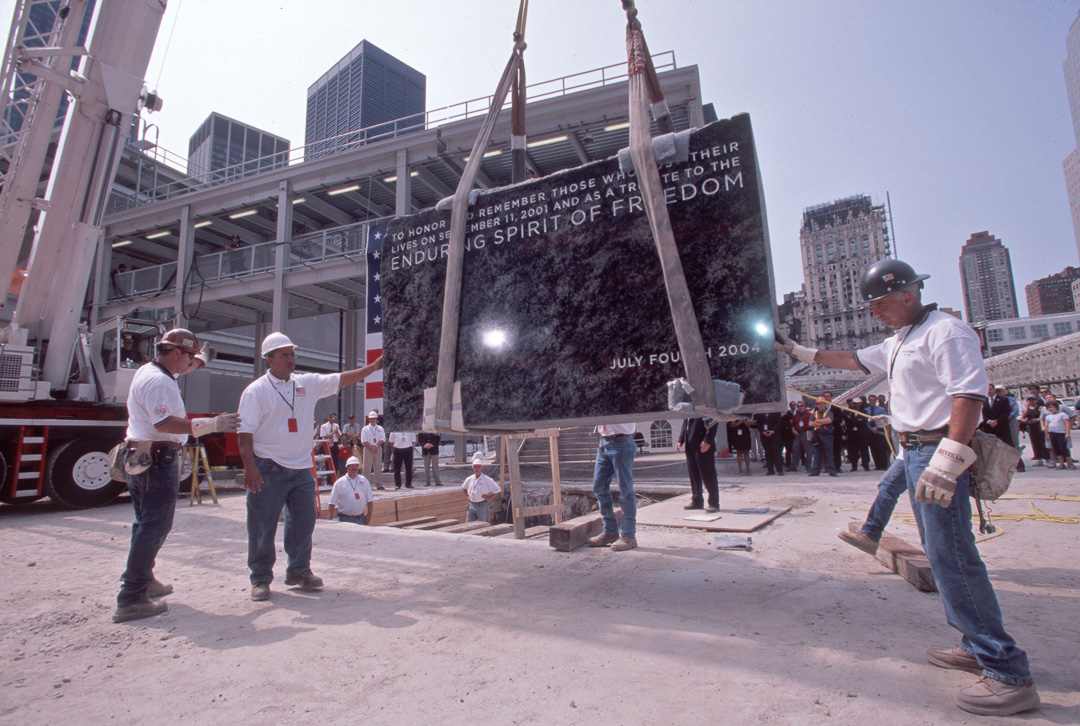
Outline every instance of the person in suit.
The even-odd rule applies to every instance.
[[[1009,421],[1011,413],[1011,407],[1006,397],[1004,389],[995,390],[995,386],[991,385],[988,391],[987,398],[983,404],[982,415],[983,421],[979,429],[994,435],[1003,442],[1011,446],[1015,445],[1012,439]]]
[[[767,471],[766,475],[775,475],[782,476],[784,472],[784,463],[782,457],[782,443],[783,415],[779,412],[754,414],[755,427],[759,434],[764,451],[765,464]]]
[[[718,482],[715,466],[715,443],[717,428],[716,421],[701,418],[685,419],[676,446],[676,452],[684,446],[692,492],[691,502],[684,509],[704,509],[709,512],[719,512]],[[703,495],[703,487],[708,493],[708,507],[704,508]]]

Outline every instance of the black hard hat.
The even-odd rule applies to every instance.
[[[887,258],[878,261],[869,266],[863,275],[860,284],[860,295],[865,302],[871,302],[880,299],[911,285],[930,277],[926,274],[918,275],[910,265],[900,260]]]

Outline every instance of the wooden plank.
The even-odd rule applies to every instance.
[[[410,519],[396,521],[388,523],[382,526],[401,528],[408,527],[414,525],[428,523],[436,521],[438,519],[433,516],[424,516]]]
[[[519,517],[536,516],[554,514],[561,510],[561,506],[551,505],[532,506],[531,507],[517,508],[513,509],[515,520]]]
[[[558,442],[557,436],[553,436],[549,438],[550,461],[553,480],[553,506],[557,509],[554,513],[554,520],[555,524],[563,523],[564,513],[561,494],[561,483],[559,463]]]
[[[511,443],[508,443],[508,459],[512,505],[512,509],[516,512],[523,509],[523,496],[521,482],[519,455],[517,447]],[[524,539],[525,525],[523,517],[515,516],[513,524],[516,539]]]
[[[393,500],[387,499],[374,501],[372,509],[372,526],[378,526],[393,523],[397,518],[396,511],[396,507]]]
[[[493,537],[496,536],[500,536],[509,533],[514,532],[514,524],[500,524],[491,526],[485,529],[481,529],[468,532],[470,534]]]
[[[551,527],[549,531],[549,545],[559,551],[568,552],[584,545],[587,539],[602,532],[603,528],[601,513],[596,513],[582,516]],[[621,519],[621,509],[615,508],[615,515],[617,520]]]
[[[509,434],[505,437],[510,441],[519,440],[541,438],[557,438],[559,435],[559,428],[550,428],[548,429],[541,429],[529,432],[522,432]]]
[[[902,577],[918,589],[925,592],[937,592],[929,562],[923,549],[909,544],[905,540],[886,532],[881,538],[875,558],[886,568]],[[849,522],[849,531],[860,531],[861,525],[857,522]]]
[[[538,526],[534,527],[528,528],[525,531],[525,539],[536,537],[548,534],[550,527],[548,526]],[[512,537],[510,533],[502,535],[497,535],[501,538],[507,538]]]
[[[432,530],[459,524],[461,520],[455,519],[446,519],[420,524],[416,524],[404,527],[403,529],[414,530]]]
[[[470,533],[476,530],[488,528],[493,526],[487,522],[474,521],[459,524],[441,529],[438,531],[452,533]]]

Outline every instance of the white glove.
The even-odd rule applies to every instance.
[[[916,485],[915,500],[921,503],[934,503],[946,509],[950,506],[954,496],[958,477],[978,458],[971,448],[948,438],[943,438]]]
[[[236,432],[241,421],[238,413],[227,413],[209,418],[200,418],[192,419],[192,436],[198,438],[209,433],[232,432]]]
[[[774,331],[775,342],[774,346],[777,351],[782,352],[805,363],[813,363],[819,349],[805,347],[793,341],[778,330],[778,329]]]
[[[217,357],[217,352],[215,348],[209,345],[209,343],[204,343],[199,352],[193,357],[197,360],[202,362],[202,366],[206,366]]]

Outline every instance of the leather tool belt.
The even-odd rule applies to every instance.
[[[948,427],[947,426],[932,430],[921,430],[913,432],[898,432],[898,438],[900,443],[904,448],[911,449],[921,445],[935,445],[948,435]]]

